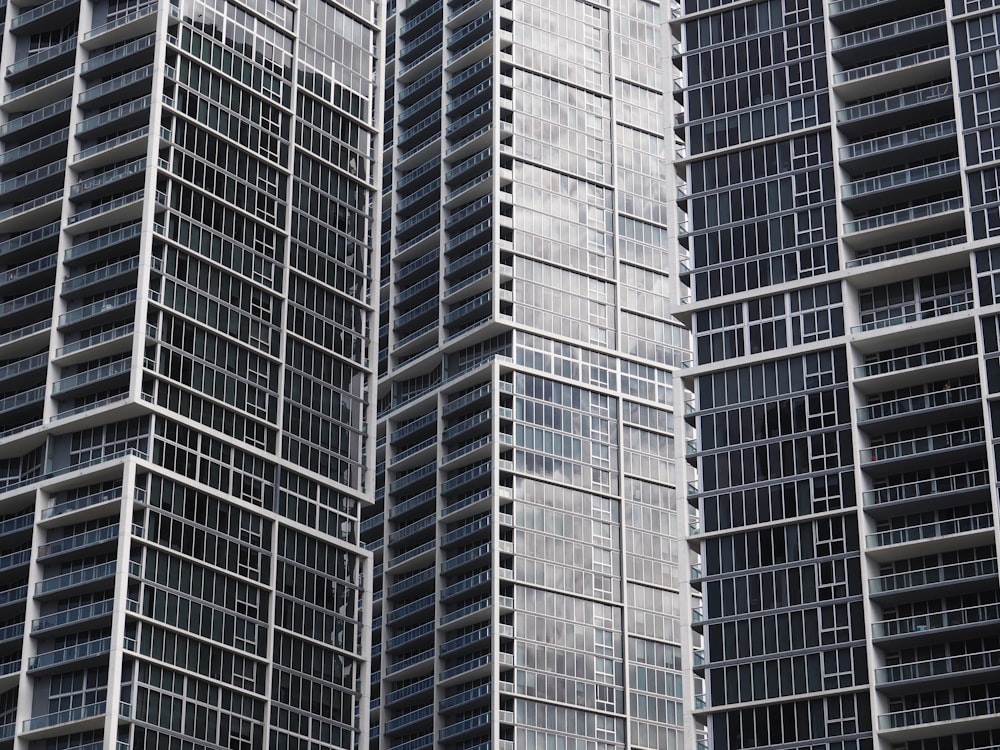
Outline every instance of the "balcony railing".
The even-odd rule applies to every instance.
[[[991,512],[978,515],[932,522],[894,529],[867,535],[866,539],[868,547],[872,548],[939,538],[952,535],[993,528],[993,518]]]
[[[114,608],[114,599],[106,599],[101,601],[84,605],[37,618],[32,622],[31,631],[35,633],[70,624],[81,622],[110,614]]]
[[[981,427],[977,427],[937,434],[875,446],[860,451],[860,457],[863,464],[921,454],[979,443],[985,440],[985,430]]]
[[[950,295],[921,303],[910,302],[888,309],[873,311],[862,311],[862,319],[876,317],[852,328],[852,333],[865,332],[892,326],[910,323],[970,309],[973,304],[973,293],[970,289],[956,292]]]
[[[987,559],[946,565],[914,571],[887,575],[869,579],[869,588],[872,593],[886,593],[918,587],[977,577],[997,575],[997,559]]]
[[[964,206],[964,199],[960,197],[955,197],[876,215],[855,220],[844,224],[844,234],[852,234],[895,225],[948,212],[961,210]]]
[[[846,124],[876,116],[912,108],[923,104],[950,98],[952,94],[952,84],[944,83],[922,89],[894,95],[868,102],[849,106],[837,112],[837,123]]]
[[[878,716],[878,725],[881,730],[888,730],[897,729],[941,722],[952,722],[979,717],[1000,715],[1000,698],[986,698],[979,700],[959,702],[944,705],[907,709]]]
[[[831,40],[831,49],[835,51],[847,49],[888,39],[896,39],[901,36],[916,31],[940,26],[946,23],[945,11],[935,11],[929,13],[892,22],[836,37]]]
[[[958,159],[951,159],[927,164],[849,183],[843,186],[842,194],[845,199],[881,192],[893,188],[917,183],[944,176],[957,175],[960,170],[960,164]]]
[[[966,243],[966,235],[960,235],[942,240],[897,248],[883,252],[876,252],[866,256],[846,261],[846,267],[850,268],[897,259],[956,245]]]
[[[981,391],[979,384],[972,384],[953,389],[948,388],[933,392],[886,401],[859,408],[857,413],[859,422],[865,422],[945,406],[971,402],[980,399]]]
[[[867,65],[834,74],[833,79],[835,84],[841,84],[909,67],[916,65],[941,59],[947,59],[950,53],[950,47],[946,46],[938,47]]]
[[[107,701],[101,701],[37,717],[24,721],[22,727],[22,732],[29,732],[71,722],[102,716],[107,712]]]
[[[877,622],[872,625],[873,638],[881,638],[922,632],[944,628],[955,627],[1000,620],[1000,604],[983,604],[970,607]]]
[[[890,373],[953,360],[976,356],[978,349],[975,342],[968,342],[900,356],[878,361],[866,363],[855,368],[855,377],[859,378]]]

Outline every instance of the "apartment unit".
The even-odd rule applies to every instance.
[[[645,0],[413,0],[388,4],[385,118],[376,505],[365,513],[361,536],[375,556],[371,738],[381,750],[556,748],[688,748],[692,740],[683,728],[682,621],[691,606],[680,594],[679,552],[688,513],[678,509],[676,486],[686,467],[674,452],[674,405],[682,402],[671,374],[685,357],[686,333],[669,315],[669,234],[675,233],[663,114],[664,46],[670,43],[667,5]]]
[[[0,748],[48,749],[365,747],[368,726],[370,557],[359,544],[360,507],[373,498],[374,359],[375,204],[379,176],[373,164],[380,133],[378,2],[191,0],[15,0],[0,8]]]
[[[764,2],[684,1],[684,46],[674,52],[685,73],[675,131],[688,148],[676,168],[688,185],[680,198],[690,221],[682,239],[691,257],[681,272],[691,296],[677,312],[693,329],[695,359],[685,381],[697,393],[689,419],[699,429],[687,458],[699,473],[687,494],[701,521],[690,541],[702,558],[691,579],[704,598],[695,627],[705,640],[698,658],[707,689],[694,706],[714,748],[788,748],[818,750],[968,750],[1000,747],[1000,590],[996,552],[998,400],[1000,389],[1000,151],[1000,3],[985,0],[768,0]]]

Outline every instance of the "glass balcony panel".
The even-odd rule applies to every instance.
[[[51,46],[34,54],[30,54],[25,58],[9,66],[6,71],[7,77],[10,78],[31,69],[36,77],[45,63],[75,51],[77,46],[77,39],[75,35],[62,42]],[[64,0],[56,0],[60,3]],[[72,0],[75,4],[78,0]]]
[[[943,161],[927,164],[849,183],[843,186],[842,193],[844,199],[877,193],[897,187],[913,184],[941,177],[956,175],[960,172],[960,164],[958,159],[951,159]]]
[[[988,559],[940,566],[926,569],[882,576],[869,579],[869,590],[874,593],[886,593],[894,591],[960,580],[968,578],[996,575],[997,571],[997,559]]]
[[[923,632],[936,629],[956,627],[1000,620],[1000,604],[984,604],[971,607],[950,610],[877,622],[871,626],[874,638],[881,638]]]
[[[110,614],[114,608],[114,599],[106,599],[99,602],[87,604],[37,618],[32,622],[31,629],[33,633],[82,622]]]
[[[21,12],[10,21],[10,27],[12,31],[64,8],[78,4],[79,0],[53,0]]]
[[[0,166],[6,166],[14,163],[23,158],[36,155],[50,148],[57,146],[65,146],[69,136],[69,128],[64,128],[57,131],[43,136],[27,143],[6,150],[0,157]]]
[[[5,95],[2,101],[6,104],[18,99],[25,97],[30,94],[41,90],[62,82],[67,82],[71,80],[75,72],[75,67],[69,67],[62,70],[31,82],[15,89]],[[54,87],[52,92],[47,92],[46,96],[50,101],[59,97]]]
[[[860,451],[861,459],[863,463],[870,463],[874,461],[885,460],[920,454],[978,443],[985,441],[985,430],[980,427],[930,435],[923,437],[875,446]]]
[[[102,543],[118,537],[119,531],[119,524],[110,524],[110,525],[61,539],[39,546],[37,554],[38,558],[46,557]]]
[[[1000,713],[1000,698],[986,698],[986,699],[904,710],[878,716],[878,725],[880,729],[889,730],[943,722],[950,722],[977,717],[994,716]]]
[[[945,11],[941,10],[880,25],[836,37],[831,40],[831,50],[836,51],[887,40],[894,40],[909,33],[942,25],[946,23]]]
[[[29,658],[28,663],[28,670],[42,669],[93,656],[110,653],[111,641],[110,637],[99,639],[40,654]]]
[[[964,205],[964,198],[957,197],[933,202],[895,211],[855,220],[844,224],[844,234],[854,234],[880,228],[963,209]]]
[[[833,78],[834,84],[841,84],[910,67],[932,61],[947,59],[950,53],[950,46],[942,46],[883,61],[862,66],[834,74]]]
[[[871,548],[919,541],[992,528],[993,524],[992,514],[988,513],[967,517],[950,519],[898,528],[867,535],[867,545]]]
[[[117,568],[117,560],[105,563],[45,579],[35,584],[35,592],[36,596],[48,594],[94,581],[113,576]]]
[[[863,422],[945,406],[971,402],[978,400],[981,396],[981,388],[977,383],[956,388],[945,388],[931,393],[927,393],[885,401],[867,406],[858,408],[858,421]]]
[[[894,95],[871,101],[845,107],[837,112],[837,122],[843,124],[854,122],[860,120],[901,110],[913,108],[923,104],[950,98],[952,94],[952,83],[944,83],[922,89]]]
[[[105,715],[107,711],[107,705],[105,701],[98,702],[37,717],[24,721],[22,727],[22,732],[29,732],[63,724]]]
[[[60,174],[65,175],[66,163],[65,158],[9,179],[0,183],[0,195],[22,190],[35,183]]]

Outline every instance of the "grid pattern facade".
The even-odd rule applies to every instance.
[[[376,2],[354,2],[53,0],[3,3],[0,98],[0,642],[0,747],[24,749],[357,747],[367,730],[369,557],[359,545],[360,506],[372,498],[372,449],[365,435],[372,420],[373,267],[377,179],[373,159],[379,132]]]
[[[764,2],[685,1],[684,45],[673,58],[685,70],[675,131],[688,148],[677,163],[689,225],[682,238],[691,255],[681,274],[691,293],[680,314],[693,329],[695,358],[688,382],[697,395],[689,418],[699,434],[687,457],[699,476],[687,493],[701,520],[690,540],[702,558],[691,579],[705,600],[694,616],[705,647],[697,656],[706,691],[694,709],[715,748],[794,748],[798,750],[947,750],[993,748],[1000,743],[996,464],[997,320],[994,288],[998,207],[996,133],[1000,4],[970,0],[768,0]]]
[[[375,559],[372,743],[385,750],[564,747],[599,748],[685,748],[680,591],[672,371],[682,360],[687,335],[667,314],[670,285],[667,234],[676,230],[669,202],[661,64],[668,8],[648,1],[414,0],[389,6],[388,24],[382,234],[378,487],[361,532]]]

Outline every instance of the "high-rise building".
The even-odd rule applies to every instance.
[[[669,236],[678,230],[671,213],[662,89],[667,6],[644,0],[411,0],[388,4],[384,180],[383,185],[378,478],[376,503],[362,524],[362,536],[376,557],[372,739],[381,750],[520,748],[684,748],[681,616],[691,605],[681,599],[677,546],[689,519],[678,511],[675,486],[685,467],[674,455],[674,405],[683,404],[671,374],[685,357],[686,333],[669,315]]]
[[[700,511],[700,528],[693,539],[703,558],[692,579],[705,598],[696,627],[703,635],[706,693],[696,706],[714,749],[791,748],[798,750],[954,750],[1000,747],[1000,586],[997,567],[997,443],[1000,383],[1000,152],[1000,3],[989,0],[770,0],[762,2],[684,1],[683,112],[675,124],[688,152],[677,168],[688,183],[683,200],[690,221],[683,239],[692,257],[683,273],[692,297],[677,313],[693,327],[695,362],[690,374],[698,437],[690,456],[700,475],[688,498]]]
[[[373,496],[374,451],[365,434],[374,423],[374,326],[375,149],[380,133],[378,3],[371,0],[192,0],[179,4],[165,0],[31,0],[2,4],[0,111],[0,735],[0,747],[20,750],[357,747],[367,738],[369,676],[365,578],[372,559],[359,545],[360,506]]]

